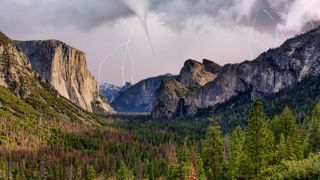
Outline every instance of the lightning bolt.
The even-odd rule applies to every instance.
[[[252,60],[253,58],[253,52],[252,47],[253,37],[253,33],[254,27],[255,25],[260,12],[261,11],[257,11],[257,13],[252,24],[250,29],[249,40],[249,47],[251,58]]]
[[[104,57],[102,61],[100,62],[99,67],[99,74],[98,81],[100,85],[101,83],[101,77],[102,67],[105,62],[117,52],[123,48],[125,48],[122,64],[121,68],[121,72],[123,84],[125,84],[124,72],[125,68],[125,62],[127,55],[128,52],[129,54],[129,56],[132,63],[131,80],[133,80],[134,64],[134,60],[131,53],[130,46],[131,41],[132,37],[134,21],[134,18],[133,21],[132,21],[129,33],[128,38],[125,42],[121,43],[119,46],[114,49]],[[133,81],[132,82],[133,84]]]
[[[276,48],[279,43],[279,23],[281,23],[276,21],[276,19],[266,10],[265,9],[257,11],[256,15],[253,21],[252,25],[250,29],[249,40],[249,47],[251,58],[252,60],[253,58],[253,52],[252,43],[256,44],[262,47],[263,48],[268,49],[269,47],[264,44],[259,42],[254,39],[253,34],[254,29],[258,16],[259,18],[260,12],[261,11],[262,11],[276,24],[276,28],[275,33],[276,37],[275,41],[273,45]],[[284,35],[282,31],[282,34],[283,40],[285,36]],[[277,13],[279,12],[273,11]]]

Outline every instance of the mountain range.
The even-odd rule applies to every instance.
[[[195,60],[187,60],[184,64],[179,74],[174,76],[163,75],[156,83],[149,82],[150,79],[143,80],[130,88],[126,91],[122,92],[123,96],[115,99],[112,104],[115,109],[120,111],[131,112],[141,111],[146,112],[150,112],[153,118],[173,118],[201,116],[205,109],[212,109],[233,99],[240,98],[245,94],[250,101],[257,99],[262,99],[267,96],[278,92],[286,88],[292,87],[306,78],[311,76],[316,77],[320,74],[320,28],[316,28],[308,32],[287,40],[279,48],[271,49],[263,53],[255,59],[251,61],[245,61],[241,63],[232,64],[228,64],[221,66],[216,63],[206,59],[201,63]],[[143,104],[131,100],[145,96],[150,96],[149,101],[145,101],[143,106],[152,108],[138,108],[134,106]],[[149,89],[144,88],[148,83]],[[131,90],[139,87],[138,90]]]

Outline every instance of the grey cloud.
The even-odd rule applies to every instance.
[[[318,21],[320,18],[319,9],[316,0],[311,0],[303,3],[312,5],[302,7],[303,14],[299,13],[297,7],[303,0],[150,0],[150,8],[149,10],[159,15],[161,22],[169,27],[174,31],[181,31],[185,29],[190,20],[198,20],[196,18],[207,17],[209,21],[203,23],[210,23],[226,27],[243,26],[250,26],[255,22],[255,29],[262,32],[273,32],[277,25],[281,25],[281,29],[288,30],[295,28],[304,29],[310,21]],[[17,0],[0,0],[0,23],[1,29],[15,31],[28,30],[32,30],[34,26],[41,25],[56,26],[73,25],[84,31],[87,31],[107,23],[114,23],[118,20],[124,18],[134,15],[134,12],[120,0],[70,0],[66,1],[56,0],[29,0],[29,3],[22,3]]]

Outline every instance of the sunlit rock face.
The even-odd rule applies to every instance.
[[[252,61],[247,61],[237,64],[228,64],[218,69],[215,78],[201,87],[197,88],[192,91],[188,91],[184,97],[183,106],[179,109],[183,109],[183,116],[193,116],[197,114],[200,109],[209,107],[224,102],[230,98],[236,96],[242,92],[245,92],[250,94],[251,99],[256,99],[278,91],[295,83],[300,81],[307,76],[320,74],[320,28],[316,28],[316,29],[286,41],[283,45],[276,49],[272,49],[260,55],[259,57]],[[186,84],[200,82],[195,80],[196,78],[187,81],[182,78],[181,81]],[[157,107],[155,105],[153,111],[157,111]],[[169,102],[163,102],[163,104],[167,104]]]
[[[48,40],[46,41],[16,41],[14,42],[28,57],[34,70],[45,80],[49,82],[60,94],[82,108],[90,112],[100,112],[112,113],[115,112],[105,99],[100,96],[97,82],[87,68],[86,57],[84,53],[62,42],[55,40]]]
[[[32,70],[31,65],[27,57],[21,50],[16,47],[10,39],[0,32],[0,85],[10,89],[15,94],[22,97],[28,97],[32,90],[33,86],[39,86],[39,83],[36,82],[38,75]]]

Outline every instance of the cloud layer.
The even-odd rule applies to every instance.
[[[152,12],[158,14],[162,23],[168,26],[174,31],[183,31],[190,21],[197,21],[198,18],[207,18],[207,22],[221,26],[229,27],[240,26],[251,26],[255,22],[255,26],[256,30],[264,32],[273,31],[279,24],[279,29],[285,31],[300,31],[307,27],[315,26],[314,22],[320,21],[320,0],[214,0],[135,0],[133,4],[131,0],[70,0],[66,1],[56,0],[0,0],[0,23],[1,29],[15,31],[27,30],[31,30],[37,26],[58,26],[73,25],[84,31],[87,31],[105,24],[118,22],[116,21],[137,14],[143,24],[146,22],[147,12]]]

